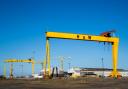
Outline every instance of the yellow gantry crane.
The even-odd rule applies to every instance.
[[[35,64],[35,62],[34,59],[27,59],[27,60],[8,59],[4,61],[6,63],[11,63],[11,65],[10,65],[10,78],[13,78],[13,64],[12,63],[17,63],[17,62],[32,63],[32,74],[34,74],[34,64]],[[4,69],[4,75],[6,75],[5,73],[6,73],[6,70]],[[5,67],[4,68],[5,68]]]
[[[120,74],[117,70],[117,66],[118,54],[118,50],[119,38],[115,37],[111,37],[110,34],[111,33],[103,33],[102,35],[98,36],[94,35],[80,34],[65,33],[57,32],[46,32],[46,60],[45,71],[47,67],[48,69],[48,73],[45,72],[45,76],[50,76],[51,74],[50,58],[50,49],[49,38],[53,38],[64,39],[77,40],[81,40],[94,41],[103,42],[107,42],[112,44],[112,60],[113,60],[112,62],[113,70],[110,75],[112,77],[116,77],[120,76]]]

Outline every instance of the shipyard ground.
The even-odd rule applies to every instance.
[[[35,79],[37,80],[31,79],[22,79],[6,80],[0,80],[0,89],[128,89],[128,78],[117,79],[103,78],[105,79],[101,78],[85,78],[83,79],[57,79],[45,80],[41,80]]]

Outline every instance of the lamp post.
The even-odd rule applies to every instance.
[[[69,64],[69,71],[71,67],[71,63],[70,60],[69,61],[68,66]],[[71,59],[71,57],[67,57],[69,58],[67,59]]]
[[[103,58],[101,59],[102,63],[102,71],[103,69],[102,77],[104,77],[104,59]]]
[[[69,61],[68,65],[69,63],[69,69],[70,71],[70,67],[71,63]]]
[[[21,76],[24,76],[23,71],[23,64],[19,65],[21,66],[21,72],[22,72]]]

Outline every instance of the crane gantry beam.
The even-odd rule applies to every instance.
[[[48,72],[50,73],[48,73],[50,77],[51,72],[50,67],[50,49],[49,42],[49,38],[66,39],[75,40],[81,40],[94,41],[103,42],[107,42],[112,44],[112,55],[113,63],[112,61],[113,65],[113,70],[111,74],[109,75],[113,77],[118,77],[118,74],[120,77],[120,75],[117,70],[117,64],[118,54],[118,50],[119,38],[115,37],[111,37],[99,36],[94,35],[80,34],[65,33],[57,32],[46,32],[46,68],[48,65]]]
[[[67,33],[53,32],[46,32],[46,38],[52,38],[65,39],[78,40],[84,40],[93,41],[106,42],[119,42],[119,38],[115,37],[109,37],[99,36],[93,35],[81,34],[77,34]]]
[[[4,60],[4,62],[25,62],[30,63],[34,63],[34,60],[31,59],[23,60],[11,59],[6,59],[8,60]]]

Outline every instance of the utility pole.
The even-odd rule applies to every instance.
[[[103,69],[102,77],[104,77],[104,59],[103,58],[101,59],[102,63],[102,71]]]
[[[71,63],[69,61],[68,65],[69,63],[69,71],[71,67],[70,68]]]
[[[23,63],[21,66],[22,72],[21,76],[23,76]]]
[[[69,61],[68,65],[69,63],[69,71],[71,67],[71,63],[70,60]],[[71,60],[71,57],[68,57],[69,60],[70,58]]]
[[[64,71],[64,63],[63,65],[64,61],[64,57],[60,57],[60,65],[61,71]]]
[[[60,67],[61,71],[64,71],[64,60],[67,59],[71,59],[71,57],[66,58],[62,56],[59,56],[60,63]],[[69,70],[71,68],[71,64],[69,60],[68,64]]]
[[[34,60],[35,56],[35,51],[31,52],[33,53],[32,57]]]
[[[10,68],[10,79],[13,79],[13,63],[11,63]]]

